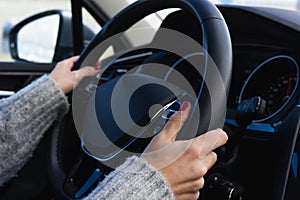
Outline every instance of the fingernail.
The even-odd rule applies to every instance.
[[[180,109],[181,111],[185,111],[190,105],[191,104],[187,101],[184,101]]]
[[[95,71],[96,70],[100,70],[100,66],[94,66]]]

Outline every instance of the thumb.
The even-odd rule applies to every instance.
[[[81,81],[84,77],[93,76],[97,74],[99,72],[100,68],[99,66],[93,67],[89,66],[85,66],[87,67],[84,67],[78,70],[76,80],[77,83]]]
[[[178,111],[173,115],[172,115],[170,119],[160,134],[164,134],[167,138],[169,142],[174,142],[177,136],[177,135],[183,126],[187,119],[189,115],[191,110],[191,106],[190,102],[186,101],[184,101],[179,111]]]
[[[155,151],[170,143],[174,142],[178,133],[182,127],[184,123],[188,117],[191,109],[191,104],[187,101],[185,101],[182,105],[179,111],[172,115],[170,119],[163,129],[159,134],[155,136],[147,147],[144,152],[150,152]]]
[[[73,68],[76,61],[78,60],[79,56],[74,56],[72,57],[71,57],[65,60],[66,63],[68,63],[66,66],[67,69],[72,70],[72,68]]]

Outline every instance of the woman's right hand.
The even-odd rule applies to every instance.
[[[175,141],[177,135],[179,131],[188,117],[191,107],[190,102],[184,102],[181,108],[181,110],[174,114],[161,132],[155,136],[144,152],[142,156],[144,158],[164,175],[169,183],[177,200],[192,199],[198,199],[200,194],[199,190],[203,188],[204,184],[204,176],[211,167],[213,166],[217,159],[217,155],[213,150],[225,144],[228,138],[225,132],[220,129],[213,130],[208,132],[193,139],[184,141]]]

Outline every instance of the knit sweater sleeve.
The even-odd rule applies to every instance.
[[[23,166],[32,154],[43,135],[56,119],[66,113],[69,109],[69,105],[65,95],[56,84],[53,79],[46,75],[44,75],[29,85],[10,97],[0,100],[0,185],[12,178]]]
[[[104,179],[84,200],[141,200],[146,199],[175,200],[175,197],[170,186],[164,176],[144,159],[134,156],[127,159],[122,165],[117,168]]]

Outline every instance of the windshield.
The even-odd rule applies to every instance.
[[[300,0],[208,0],[216,4],[240,5],[251,6],[269,7],[285,9],[292,10],[300,10]],[[105,8],[103,9],[102,9],[109,18],[113,17],[116,13],[124,8],[130,4],[136,1],[137,0],[108,0],[110,1],[104,0],[92,0],[97,4],[98,4],[99,8]]]
[[[210,0],[214,3],[217,4],[221,4],[240,5],[258,6],[267,7],[280,8],[284,9],[295,10],[300,10],[300,0]]]

